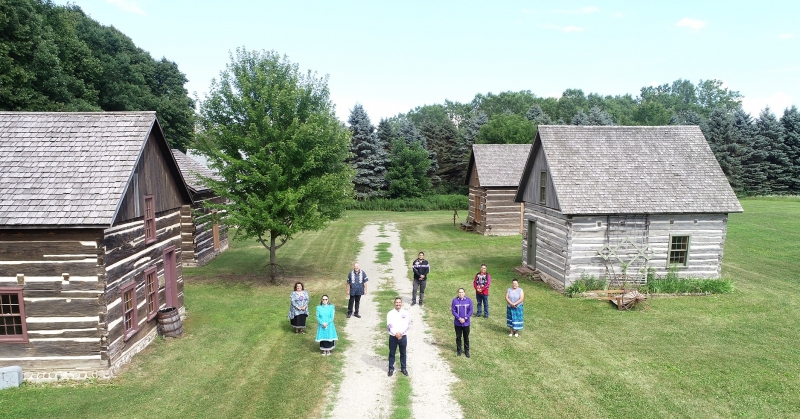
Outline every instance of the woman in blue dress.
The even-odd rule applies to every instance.
[[[332,350],[335,348],[335,342],[338,338],[334,323],[334,316],[335,310],[333,305],[329,304],[329,297],[323,294],[320,304],[316,309],[316,316],[318,323],[318,327],[315,341],[320,342],[320,349],[323,356],[330,355]]]
[[[524,321],[524,310],[523,306],[524,296],[524,291],[518,286],[518,281],[515,277],[512,281],[512,287],[507,289],[506,299],[507,303],[507,326],[509,329],[509,336],[519,337],[519,331],[523,329]]]
[[[300,333],[305,334],[306,323],[306,319],[309,313],[308,309],[309,301],[309,294],[304,290],[304,286],[301,282],[297,282],[290,296],[290,307],[288,317],[292,326],[293,326],[296,334]]]

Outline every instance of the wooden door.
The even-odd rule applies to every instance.
[[[536,220],[528,220],[527,231],[527,241],[526,264],[531,268],[536,269]]]
[[[166,306],[178,308],[178,303],[177,270],[177,263],[175,247],[171,246],[164,250],[163,258],[164,262],[165,288]]]

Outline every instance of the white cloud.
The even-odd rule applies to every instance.
[[[792,97],[786,93],[782,92],[777,92],[767,97],[744,97],[742,100],[742,108],[747,112],[754,116],[758,116],[761,111],[766,107],[769,106],[771,111],[779,117],[780,117],[785,109],[792,106]]]
[[[613,18],[621,18],[625,16],[626,15],[622,12],[614,12],[612,15]]]
[[[105,0],[109,3],[115,5],[121,9],[126,12],[137,14],[142,16],[146,15],[145,11],[134,1],[130,0]]]
[[[789,33],[779,34],[778,38],[782,40],[794,38],[796,36],[793,34]]]
[[[706,26],[707,22],[695,19],[687,18],[683,18],[676,23],[677,26],[682,27],[687,27],[696,30],[700,30]]]

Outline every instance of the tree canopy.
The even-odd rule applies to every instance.
[[[194,102],[184,87],[187,80],[176,64],[164,58],[156,60],[113,27],[103,26],[90,18],[76,5],[57,6],[48,0],[5,0],[0,3],[0,110],[17,111],[156,111],[163,130],[171,146],[185,151],[194,136]]]
[[[222,180],[205,179],[215,192],[228,200],[227,204],[213,206],[228,210],[227,224],[237,227],[236,239],[256,238],[269,252],[272,279],[276,274],[276,251],[298,232],[323,228],[328,222],[341,216],[345,208],[345,203],[353,197],[353,170],[348,163],[350,132],[335,117],[327,85],[327,77],[317,77],[313,72],[301,73],[297,65],[273,51],[248,51],[241,48],[236,50],[219,80],[213,80],[206,100],[201,103],[200,119],[202,132],[198,147],[208,158],[211,167],[217,170]]]

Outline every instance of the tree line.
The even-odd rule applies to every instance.
[[[800,115],[796,107],[787,108],[778,119],[767,107],[755,119],[741,108],[741,93],[726,88],[719,80],[700,80],[697,84],[680,79],[670,84],[642,87],[638,96],[586,94],[581,89],[567,89],[560,98],[541,98],[529,91],[477,94],[470,103],[447,101],[441,104],[419,106],[406,113],[383,119],[375,127],[361,104],[354,105],[347,122],[352,135],[350,162],[356,171],[354,182],[357,199],[387,197],[392,198],[425,196],[432,193],[465,193],[467,188],[464,184],[471,144],[531,144],[539,125],[563,124],[582,125],[699,125],[735,192],[741,195],[800,194]]]
[[[49,0],[2,0],[0,4],[0,110],[13,111],[156,111],[163,130],[172,147],[185,151],[193,139],[195,119],[194,104],[184,86],[188,79],[179,70],[177,64],[164,58],[157,60],[133,43],[131,39],[112,27],[102,25],[87,16],[77,5],[57,6]]]

